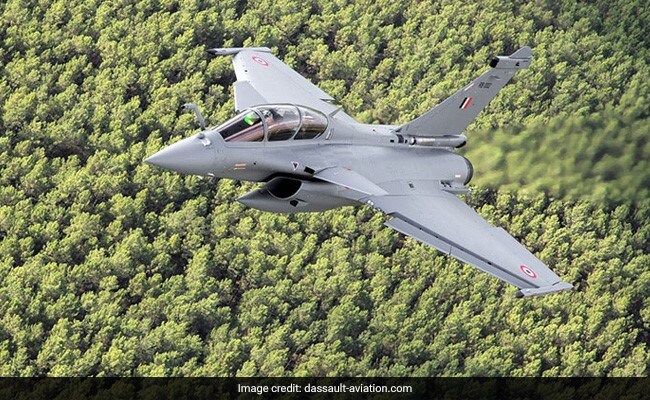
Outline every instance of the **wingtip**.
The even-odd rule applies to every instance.
[[[231,48],[211,48],[207,49],[207,52],[213,55],[217,56],[221,56],[234,55],[242,51],[250,51],[265,52],[270,53],[271,49],[267,47],[235,47]]]
[[[573,289],[573,285],[567,282],[560,281],[550,286],[535,288],[522,288],[516,292],[516,297],[519,298],[535,296],[540,296],[560,292],[565,291],[569,291]]]

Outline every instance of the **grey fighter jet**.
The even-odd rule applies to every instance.
[[[456,195],[469,192],[465,186],[473,176],[472,164],[454,150],[468,141],[462,133],[517,71],[530,65],[533,51],[525,46],[509,56],[494,57],[489,64],[491,68],[426,113],[403,125],[371,125],[359,123],[343,111],[333,98],[271,54],[270,48],[255,48],[217,48],[208,50],[214,55],[231,56],[237,79],[234,85],[236,116],[216,127],[206,129],[204,120],[194,104],[186,104],[196,112],[202,129],[199,133],[175,143],[146,159],[147,163],[184,174],[262,182],[262,186],[236,199],[247,206],[270,212],[317,212],[349,205],[364,204],[393,217],[384,224],[519,288],[517,297],[540,295],[572,289],[572,285],[562,280],[503,229],[491,226]]]

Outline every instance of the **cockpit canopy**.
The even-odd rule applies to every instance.
[[[226,142],[260,142],[264,140],[272,141],[297,140],[313,139],[321,135],[326,129],[328,124],[327,117],[320,112],[303,106],[285,105],[266,105],[249,109],[239,114],[216,128]]]

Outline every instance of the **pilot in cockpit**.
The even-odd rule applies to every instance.
[[[310,139],[318,136],[325,131],[327,124],[327,118],[322,114],[308,108],[289,105],[276,105],[272,106],[262,106],[248,110],[240,114],[216,128],[220,133],[226,142],[260,142],[264,140],[266,127],[267,141],[280,141],[293,139]]]

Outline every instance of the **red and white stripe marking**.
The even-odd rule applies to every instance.
[[[252,56],[252,60],[266,67],[269,65],[267,61],[258,56]]]
[[[472,100],[472,97],[466,97],[463,101],[460,106],[461,109],[467,109],[469,106]]]
[[[532,278],[537,278],[537,275],[533,270],[528,267],[524,265],[520,265],[520,268],[523,273]]]

